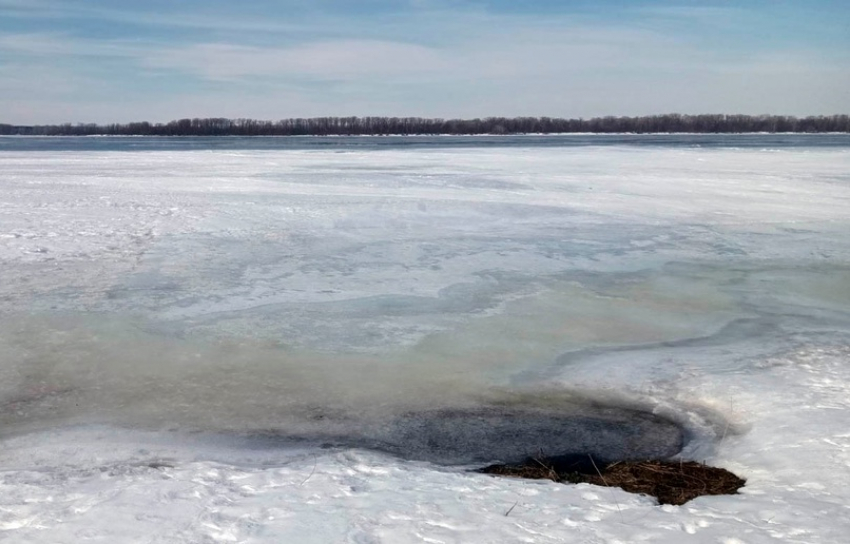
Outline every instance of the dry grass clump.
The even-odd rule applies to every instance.
[[[617,486],[629,492],[650,495],[657,498],[660,504],[681,505],[698,496],[707,495],[735,494],[745,484],[745,480],[722,468],[708,466],[697,462],[678,462],[651,460],[618,462],[606,465],[596,463],[591,459],[589,463],[574,460],[567,463],[558,458],[530,459],[523,463],[515,465],[492,465],[479,470],[484,473],[504,476],[537,479],[546,479],[566,483],[588,483],[603,486]]]

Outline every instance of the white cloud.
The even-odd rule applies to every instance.
[[[544,115],[561,116],[628,115],[665,112],[836,113],[847,109],[847,55],[814,49],[767,53],[729,48],[703,48],[689,37],[657,27],[604,24],[553,17],[500,16],[479,11],[452,11],[439,2],[424,2],[422,21],[389,17],[369,32],[333,22],[322,32],[294,37],[291,33],[269,34],[252,43],[250,33],[217,36],[216,41],[193,42],[181,34],[182,42],[84,39],[67,34],[25,33],[0,35],[0,58],[11,71],[0,66],[0,95],[8,112],[2,122],[119,121],[133,119],[167,120],[174,117],[216,116],[271,118],[329,115],[423,115],[427,116]],[[676,17],[716,17],[716,10],[674,11]],[[233,24],[251,25],[244,19]],[[144,87],[145,95],[133,91]]]
[[[321,79],[353,79],[368,77],[434,73],[445,67],[445,61],[439,51],[413,44],[371,40],[342,40],[313,43],[286,48],[265,48],[219,43],[199,44],[186,47],[164,49],[150,53],[143,61],[143,65],[154,68],[168,68],[197,74],[212,80],[230,80],[244,77],[269,76],[282,78],[291,77],[313,77]]]
[[[0,8],[7,10],[20,10],[29,14],[36,11],[48,9],[53,6],[53,4],[42,0],[0,0]]]
[[[326,29],[332,17],[325,17],[320,21],[264,19],[245,15],[237,8],[228,13],[217,14],[194,8],[188,3],[174,3],[169,10],[147,10],[144,3],[127,3],[107,2],[91,3],[48,0],[0,0],[0,8],[6,16],[32,21],[45,20],[54,21],[59,20],[97,22],[104,25],[112,23],[125,23],[157,29],[195,29],[233,33],[256,32],[279,33],[284,32],[297,34],[316,33]]]
[[[622,29],[564,27],[555,29],[548,25],[515,27],[507,37],[497,28],[486,32],[479,29],[472,37],[438,47],[396,41],[343,39],[312,42],[289,47],[259,47],[228,43],[206,43],[145,51],[141,61],[144,66],[193,74],[210,80],[227,81],[261,77],[290,78],[311,78],[316,80],[371,81],[377,78],[432,81],[436,78],[449,82],[461,79],[504,79],[530,77],[557,77],[590,71],[667,67],[693,64],[693,57],[706,55],[663,36],[643,31]]]
[[[155,45],[137,41],[125,40],[98,40],[81,38],[59,33],[12,33],[10,34],[0,34],[0,53],[7,53],[18,57],[37,56],[48,57],[48,61],[54,61],[63,57],[138,57],[142,55],[144,50]]]

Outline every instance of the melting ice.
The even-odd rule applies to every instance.
[[[728,542],[788,540],[837,543],[845,532],[850,438],[845,426],[850,358],[850,141],[845,137],[743,137],[609,138],[488,139],[358,140],[260,146],[250,140],[190,146],[167,140],[76,140],[74,145],[5,138],[0,149],[0,456],[3,470],[0,529],[15,542],[153,539],[158,542],[499,541],[564,542],[578,533],[597,539],[680,541],[682,532]],[[656,507],[651,499],[600,488],[502,480],[465,471],[472,465],[571,448],[613,458],[675,455],[725,466],[750,480],[739,497],[703,497],[682,508]]]

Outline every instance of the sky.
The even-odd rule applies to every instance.
[[[0,0],[0,123],[15,124],[152,121],[199,117],[278,119],[296,117],[367,115],[442,117],[526,116],[581,117],[667,113],[723,113],[813,115],[850,112],[850,3],[845,0],[742,0],[738,1],[598,0],[309,0],[171,0]]]

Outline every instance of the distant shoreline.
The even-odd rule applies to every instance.
[[[200,137],[223,136],[243,137],[250,136],[282,136],[293,137],[316,136],[529,136],[559,135],[720,134],[850,134],[850,116],[843,114],[802,117],[775,115],[742,115],[708,114],[693,115],[663,114],[637,117],[603,117],[571,119],[543,117],[493,117],[469,119],[453,119],[406,117],[335,117],[293,118],[274,121],[247,119],[203,118],[183,119],[162,123],[140,122],[101,124],[16,125],[0,124],[0,136],[189,136]]]
[[[558,137],[631,136],[639,137],[644,136],[792,136],[822,136],[833,135],[837,136],[850,135],[850,132],[831,131],[831,132],[654,132],[612,132],[608,133],[598,132],[553,133],[473,134],[339,134],[317,135],[240,135],[236,134],[196,135],[94,134],[77,135],[73,134],[0,134],[0,138],[144,138],[161,138],[165,139],[198,138],[278,138],[283,139],[346,138],[424,138],[428,137],[439,138],[447,137],[460,138],[546,137]]]

